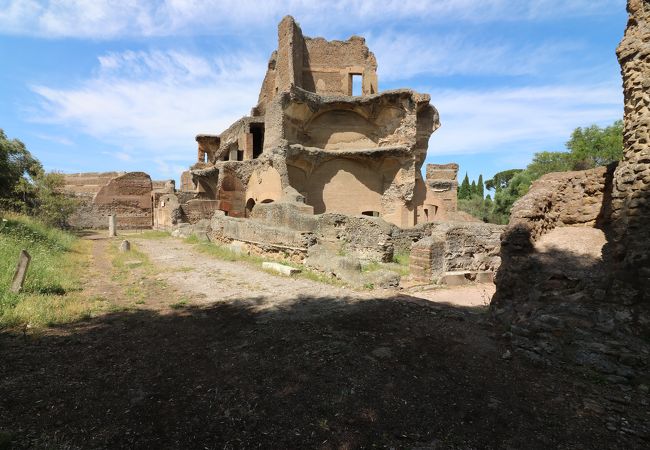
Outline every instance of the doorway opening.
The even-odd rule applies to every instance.
[[[263,151],[264,139],[264,123],[250,123],[250,131],[253,136],[253,159],[257,158],[261,155]]]

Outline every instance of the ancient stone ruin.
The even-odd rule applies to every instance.
[[[406,89],[379,92],[376,70],[377,62],[361,37],[354,36],[345,42],[305,37],[292,17],[285,17],[278,26],[278,49],[271,55],[258,102],[249,115],[237,121],[219,135],[197,134],[198,162],[182,175],[179,193],[154,196],[154,227],[174,230],[174,235],[196,235],[231,246],[233,250],[284,255],[355,284],[396,285],[400,279],[393,273],[375,274],[376,280],[360,280],[359,273],[363,262],[391,262],[395,253],[409,253],[412,244],[430,235],[444,221],[469,219],[457,210],[457,164],[428,164],[424,180],[421,173],[431,133],[440,126],[437,110],[429,103],[429,96]],[[427,283],[438,280],[450,271],[490,272],[489,281],[499,263],[498,250],[501,227],[470,223],[436,234],[436,241],[449,242],[447,255],[436,271],[431,264],[417,264],[417,281]],[[361,92],[352,91],[358,76]],[[485,243],[478,236],[490,237]]]
[[[197,193],[194,209],[202,210],[205,219],[218,209],[230,217],[249,217],[255,205],[279,201],[287,187],[295,189],[316,214],[331,213],[374,216],[401,227],[408,227],[445,218],[456,211],[456,165],[428,166],[426,181],[422,179],[421,170],[426,154],[430,135],[439,125],[438,113],[429,102],[430,96],[407,89],[379,92],[375,57],[361,37],[355,36],[346,41],[328,41],[322,38],[306,38],[292,17],[285,17],[278,26],[278,49],[272,54],[256,105],[249,116],[241,118],[219,135],[198,134],[198,162],[182,176],[181,191]],[[352,92],[357,78],[360,83],[360,92]]]
[[[155,195],[167,192],[174,192],[174,180],[160,181],[152,181],[149,175],[143,172],[131,172],[127,173],[111,172],[103,173],[80,173],[64,175],[64,190],[77,198],[80,204],[77,210],[69,219],[70,225],[77,228],[106,228],[108,217],[112,215],[117,216],[117,227],[123,229],[140,229],[153,228],[153,203]]]
[[[238,120],[219,135],[197,134],[198,161],[182,174],[179,191],[169,182],[154,182],[144,172],[67,174],[65,188],[83,201],[70,224],[85,228],[105,228],[108,216],[116,216],[118,228],[152,228],[171,231],[178,236],[194,235],[230,246],[234,250],[293,259],[357,285],[395,286],[399,281],[397,274],[379,271],[361,278],[361,266],[370,262],[390,263],[396,254],[408,254],[415,243],[411,267],[416,282],[431,283],[453,275],[462,280],[491,280],[499,262],[500,226],[483,224],[457,210],[458,164],[427,164],[424,179],[421,173],[431,135],[441,124],[428,95],[404,89],[379,92],[376,59],[361,37],[354,36],[344,42],[305,37],[293,17],[286,16],[278,26],[278,48],[271,56],[257,103],[249,115]]]
[[[650,229],[650,98],[647,93],[650,85],[650,4],[647,0],[630,0],[628,4],[629,20],[625,36],[617,51],[622,70],[625,101],[624,130],[624,159],[609,167],[576,172],[548,174],[533,184],[529,193],[514,205],[509,226],[502,239],[501,254],[503,261],[496,278],[497,290],[492,302],[493,315],[508,327],[516,351],[538,361],[555,354],[601,372],[612,382],[627,383],[647,366],[650,355]]]

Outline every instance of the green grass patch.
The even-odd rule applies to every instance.
[[[178,302],[170,304],[170,308],[176,310],[184,308],[189,304],[188,300],[185,298],[181,298]]]
[[[25,326],[40,327],[69,322],[91,316],[100,306],[101,302],[82,296],[82,275],[89,266],[90,242],[80,240],[73,235],[62,230],[51,228],[31,218],[18,215],[6,215],[0,223],[0,328]],[[10,293],[9,288],[21,249],[26,249],[32,257],[23,289],[19,294]]]
[[[410,263],[410,252],[398,252],[393,254],[393,262],[400,265],[408,267]]]
[[[118,282],[125,287],[123,291],[125,296],[133,300],[135,305],[143,305],[148,299],[149,291],[146,282],[148,278],[156,275],[159,271],[151,262],[146,254],[138,250],[136,246],[132,244],[130,251],[124,252],[119,252],[119,242],[115,241],[110,244],[109,251],[111,255],[114,272],[112,276],[113,281]],[[139,276],[134,276],[135,270]],[[158,282],[159,285],[163,283]]]

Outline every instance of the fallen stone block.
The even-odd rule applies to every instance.
[[[297,274],[301,272],[301,270],[296,268],[278,263],[270,262],[262,262],[262,268],[265,269],[270,270],[283,275],[290,276]]]
[[[479,283],[494,283],[494,272],[488,271],[484,271],[486,272],[477,272],[475,280]]]
[[[240,241],[234,241],[227,245],[228,250],[232,252],[233,254],[238,255],[247,255],[251,254],[247,247],[246,244]]]
[[[444,284],[450,286],[459,286],[468,284],[471,280],[467,277],[468,273],[466,272],[446,272],[440,279],[440,284]]]

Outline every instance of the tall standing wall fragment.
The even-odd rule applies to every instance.
[[[617,50],[623,78],[624,96],[624,157],[614,173],[611,208],[611,226],[609,252],[617,269],[616,281],[612,289],[612,295],[620,295],[622,289],[631,301],[650,303],[650,0],[628,0],[629,19],[625,35]]]

